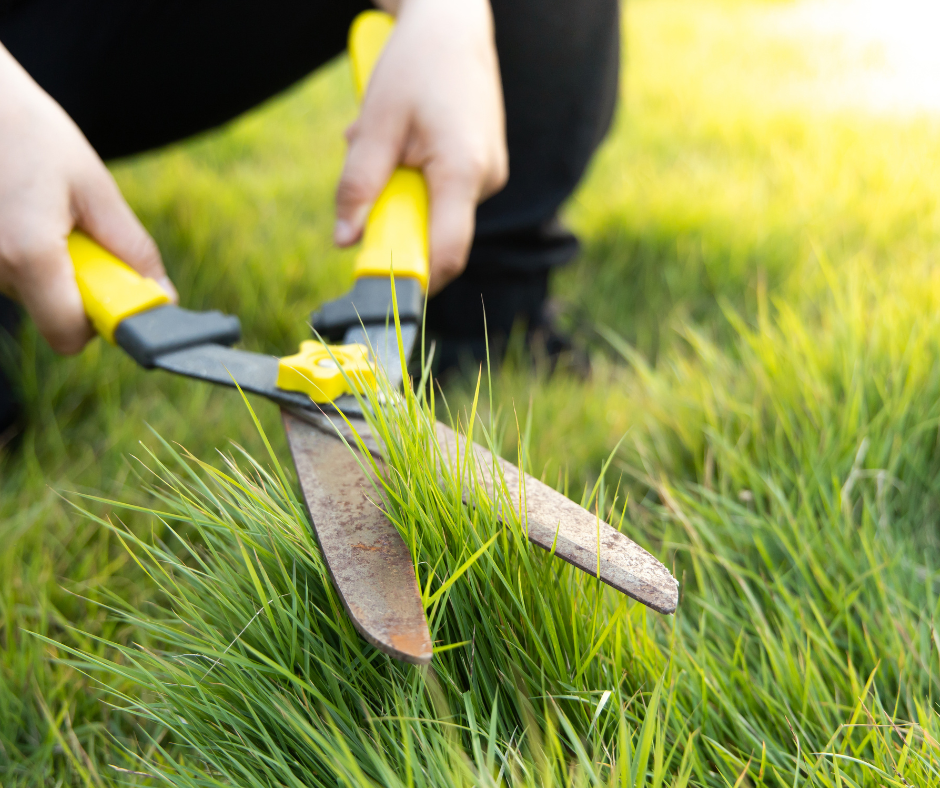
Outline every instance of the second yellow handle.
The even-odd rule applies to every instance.
[[[366,222],[362,245],[354,267],[354,277],[379,276],[412,277],[420,281],[423,291],[427,289],[429,272],[428,261],[428,195],[424,177],[418,170],[398,167],[375,203]],[[394,26],[394,20],[390,15],[376,11],[365,11],[355,19],[350,30],[349,50],[357,92],[360,98],[364,93],[373,68]]]

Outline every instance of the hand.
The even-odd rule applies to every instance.
[[[430,295],[436,293],[464,270],[473,236],[476,205],[505,185],[509,173],[502,94],[489,0],[383,0],[379,4],[398,16],[397,24],[371,76],[359,117],[347,131],[348,151],[337,195],[337,220],[333,240],[343,247],[358,241],[369,211],[397,165],[421,168],[428,184],[430,204]]]
[[[20,301],[52,348],[61,354],[77,353],[95,333],[85,315],[67,246],[67,236],[77,226],[143,275],[155,279],[176,299],[175,290],[166,276],[156,245],[123,199],[114,180],[86,139],[61,107],[33,81],[8,52],[0,45],[0,240],[0,291]]]

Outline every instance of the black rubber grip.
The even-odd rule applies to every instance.
[[[241,335],[239,318],[218,311],[196,312],[184,309],[174,305],[167,305],[143,312],[123,320],[114,331],[115,342],[143,367],[153,368],[158,357],[172,352],[204,344],[231,345],[238,341]]]
[[[391,281],[389,277],[362,277],[356,281],[352,290],[343,297],[326,303],[310,316],[312,327],[324,338],[335,341],[341,340],[347,329],[361,324],[368,325],[393,321]],[[395,280],[396,299],[401,322],[411,322],[420,323],[423,313],[424,295],[419,281],[408,276]]]

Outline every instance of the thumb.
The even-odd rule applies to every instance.
[[[334,242],[339,246],[348,246],[356,242],[361,236],[369,211],[388,181],[401,158],[405,128],[395,129],[395,124],[378,123],[363,114],[350,128],[347,133],[349,145],[336,195],[336,222],[334,230]]]
[[[96,241],[143,276],[154,280],[164,289],[174,302],[178,302],[178,295],[164,268],[158,247],[126,202],[111,175],[102,166],[102,172],[95,174],[73,189],[72,201],[76,224]]]

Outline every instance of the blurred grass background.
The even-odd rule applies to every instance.
[[[770,22],[781,6],[744,0],[634,0],[627,11],[624,98],[614,131],[566,213],[586,243],[582,258],[553,282],[569,323],[592,342],[593,379],[550,378],[513,363],[494,380],[494,404],[531,421],[530,466],[552,483],[562,480],[577,499],[625,433],[609,482],[623,478],[631,492],[628,532],[676,567],[687,591],[676,624],[685,634],[673,652],[660,631],[656,667],[671,654],[687,672],[687,711],[704,738],[700,780],[732,785],[748,757],[769,735],[782,752],[792,744],[787,727],[821,747],[848,718],[870,673],[885,708],[929,732],[934,724],[933,693],[940,688],[936,563],[940,421],[940,283],[936,263],[940,169],[938,123],[930,115],[891,117],[846,107],[813,89],[821,52],[797,38],[780,36]],[[120,744],[138,749],[132,720],[107,708],[99,684],[54,659],[57,650],[27,634],[33,631],[99,654],[105,647],[80,631],[132,644],[137,633],[93,604],[107,588],[136,605],[148,601],[154,586],[110,533],[77,514],[67,499],[70,491],[147,504],[132,458],[154,440],[146,426],[207,460],[234,440],[260,458],[263,449],[243,405],[231,393],[137,369],[121,354],[97,341],[78,358],[56,359],[28,328],[22,347],[7,353],[21,371],[31,424],[20,451],[0,463],[0,785],[82,784],[74,762],[121,763]],[[113,167],[122,189],[158,242],[186,306],[239,313],[248,348],[277,353],[297,346],[311,307],[348,288],[351,255],[331,248],[332,196],[344,153],[341,131],[355,114],[346,63],[341,61],[219,132]],[[258,402],[263,425],[283,455],[276,411]],[[154,528],[152,518],[121,512],[121,519],[141,534]],[[448,393],[452,403],[464,403],[468,388],[457,384]]]

